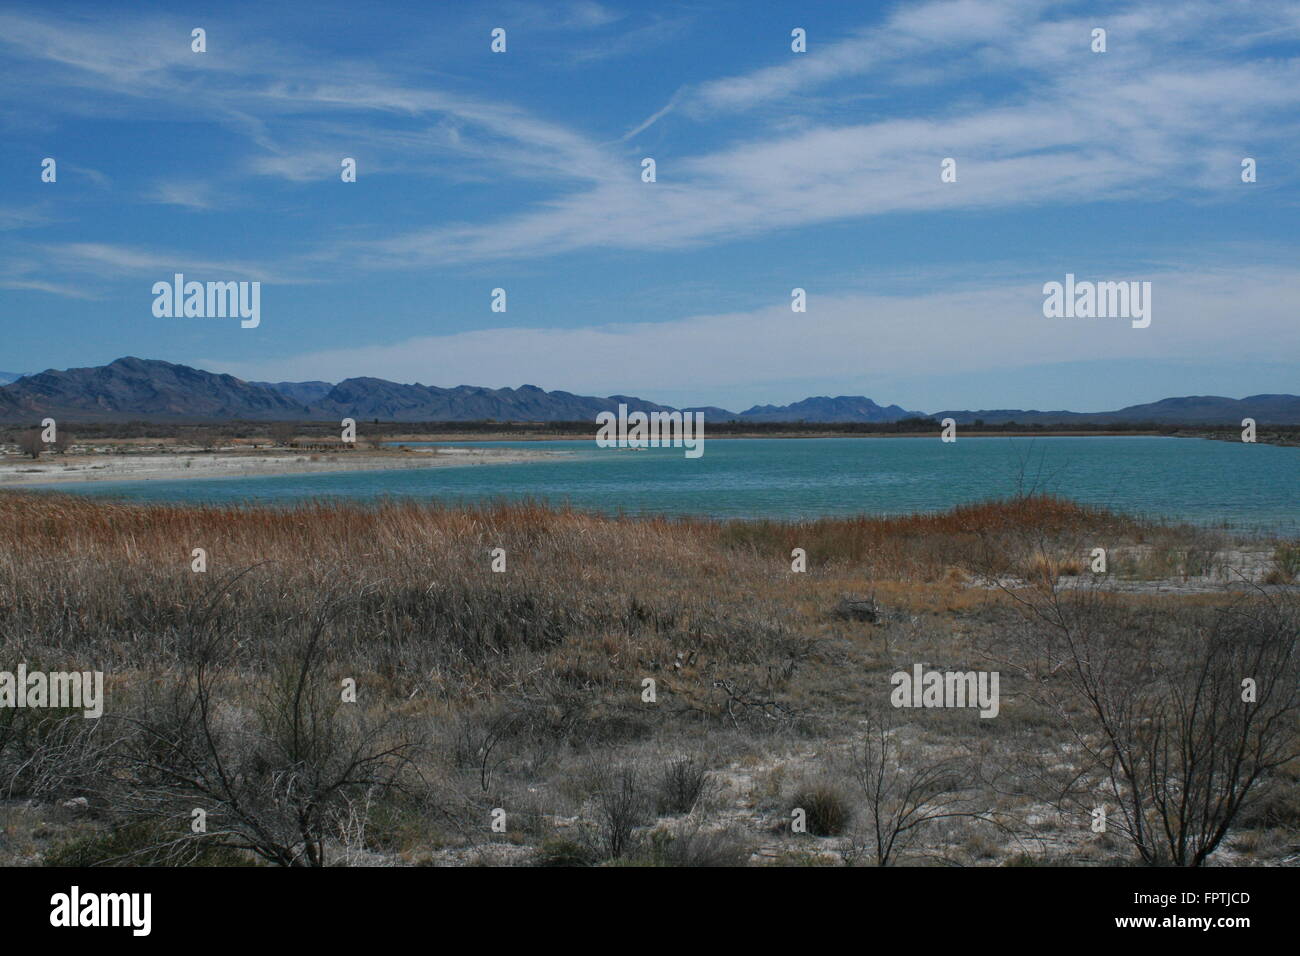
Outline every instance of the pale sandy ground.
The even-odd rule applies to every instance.
[[[1122,564],[1106,574],[1093,574],[1088,570],[1075,574],[1063,574],[1058,580],[1057,588],[1063,592],[1095,589],[1140,594],[1206,594],[1237,590],[1260,590],[1268,592],[1295,591],[1298,586],[1295,582],[1287,584],[1266,583],[1269,574],[1275,567],[1275,544],[1269,540],[1256,547],[1241,543],[1219,547],[1207,561],[1204,573],[1183,575],[1175,573],[1162,573],[1149,576],[1141,571],[1127,570]],[[1014,577],[1004,577],[997,580],[969,581],[971,586],[993,589],[1018,589],[1032,586],[1028,581]],[[1137,545],[1110,549],[1111,560],[1139,559],[1156,550],[1150,546]],[[1081,568],[1088,569],[1091,560],[1090,553],[1080,552],[1077,562]]]
[[[0,459],[0,487],[77,483],[92,481],[137,481],[224,477],[252,477],[356,471],[432,468],[514,463],[564,457],[567,453],[516,449],[444,448],[397,452],[358,450],[350,452],[318,454],[285,452],[223,451],[213,453],[127,454],[44,456],[38,460],[7,455]]]

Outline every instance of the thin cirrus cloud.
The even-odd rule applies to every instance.
[[[949,75],[975,68],[1006,70],[1020,89],[1011,103],[968,104],[936,90],[922,116],[892,116],[865,123],[812,123],[796,129],[739,129],[732,142],[705,153],[657,155],[658,183],[638,182],[638,156],[623,155],[624,175],[538,202],[531,210],[489,222],[430,228],[322,251],[367,267],[415,268],[434,264],[549,255],[590,248],[661,249],[715,243],[793,227],[900,212],[1023,206],[1043,202],[1085,203],[1117,198],[1164,199],[1194,190],[1232,189],[1242,143],[1264,148],[1291,136],[1280,120],[1300,106],[1300,63],[1283,59],[1246,63],[1206,60],[1204,50],[1179,51],[1157,27],[1164,15],[1146,9],[1107,19],[1134,50],[1118,67],[1061,70],[1088,41],[1087,20],[1021,25],[1015,17],[1046,7],[1036,3],[987,3],[961,0],[902,11],[880,30],[832,45],[824,54],[679,91],[665,106],[621,138],[629,140],[671,114],[741,111],[838,80],[898,68],[910,82],[905,63],[953,56]],[[1168,16],[1208,44],[1225,13],[1216,6],[1197,4]],[[958,159],[960,188],[938,183],[938,162],[947,155]]]
[[[216,204],[210,185],[203,183],[190,183],[173,182],[160,184],[146,197],[148,201],[196,210],[211,210]]]
[[[511,216],[489,211],[477,219],[317,247],[295,257],[335,277],[341,267],[414,269],[609,248],[653,251],[719,243],[798,227],[891,214],[1137,197],[1155,199],[1232,182],[1218,166],[1245,142],[1261,146],[1287,136],[1277,121],[1300,105],[1300,66],[1287,59],[1234,62],[1215,52],[1213,39],[1229,16],[1239,30],[1273,39],[1296,31],[1261,8],[1193,2],[1171,11],[1144,3],[1106,14],[1115,49],[1099,64],[1081,56],[1092,20],[1053,17],[1051,5],[1033,0],[945,0],[900,6],[879,25],[839,40],[814,38],[816,53],[682,88],[664,107],[613,140],[563,125],[498,100],[429,88],[369,63],[320,64],[305,52],[243,42],[197,69],[171,27],[140,20],[120,29],[110,44],[91,27],[57,28],[14,15],[0,16],[8,49],[65,69],[51,84],[190,109],[197,104],[254,143],[244,167],[249,175],[303,182],[337,176],[340,139],[373,157],[370,173],[428,167],[454,156],[470,178],[486,163],[508,179],[550,181],[551,191]],[[813,112],[789,125],[789,100],[835,87],[839,96],[861,84],[917,93],[909,104],[856,123]],[[695,149],[661,151],[657,184],[641,184],[635,138],[656,123],[695,120],[728,115]],[[954,81],[975,72],[1005,80],[1014,92],[991,103],[954,96]],[[212,205],[202,183],[157,186],[153,199],[198,210]],[[621,18],[604,5],[578,3],[565,8],[575,28],[605,28]],[[941,187],[936,166],[946,155],[958,158],[959,183]]]
[[[259,263],[235,260],[220,260],[104,243],[69,243],[49,246],[42,251],[62,270],[70,272],[85,271],[109,280],[126,276],[153,277],[169,276],[172,270],[190,271],[266,282],[303,280],[279,275]]]
[[[1135,72],[1159,64],[1222,56],[1228,37],[1243,43],[1296,37],[1298,17],[1293,3],[1225,4],[1208,0],[1190,0],[1174,5],[1137,4],[1090,11],[1085,15],[1056,15],[1063,5],[1037,0],[939,0],[930,3],[898,5],[880,26],[864,28],[844,38],[810,36],[817,55],[792,58],[742,74],[718,78],[698,84],[684,106],[686,112],[704,116],[782,104],[806,109],[807,99],[791,100],[817,93],[830,83],[863,78],[888,86],[940,85],[954,98],[965,79],[1000,74],[1016,86],[1032,88],[1064,70],[1080,67],[1079,50],[1088,48],[1093,28],[1104,27],[1109,34],[1111,59],[1088,63],[1089,72]]]
[[[1013,207],[1046,202],[1087,202],[1117,198],[1164,198],[1194,189],[1233,187],[1237,162],[1228,145],[1246,135],[1238,121],[1223,120],[1221,137],[1204,132],[1203,119],[1235,111],[1244,95],[1280,108],[1300,106],[1300,67],[1287,65],[1225,66],[1173,84],[1167,76],[1109,85],[1105,90],[1072,89],[1031,103],[942,119],[891,119],[864,125],[818,128],[782,138],[757,140],[702,156],[659,160],[659,182],[647,186],[631,176],[545,202],[533,210],[491,223],[418,230],[387,239],[339,245],[332,254],[372,267],[414,268],[433,264],[542,256],[594,247],[655,250],[719,242],[794,227],[901,212]],[[939,160],[958,156],[959,190],[938,181]],[[1278,134],[1261,128],[1255,142],[1275,140]]]
[[[449,121],[463,127],[461,137],[431,137],[425,144],[426,153],[463,151],[474,161],[488,155],[505,165],[527,170],[543,167],[568,177],[598,178],[609,170],[606,155],[587,137],[496,100],[414,85],[380,65],[359,60],[329,60],[264,39],[248,37],[239,27],[211,31],[211,55],[197,59],[188,48],[189,24],[176,18],[163,22],[139,18],[120,24],[53,23],[30,16],[0,12],[0,50],[13,60],[40,65],[47,82],[37,94],[45,95],[48,107],[59,112],[97,113],[113,109],[120,114],[189,119],[197,115],[222,123],[268,155],[248,165],[258,175],[277,174],[292,180],[304,179],[302,166],[276,158],[319,145],[331,130],[321,128],[320,119],[351,114],[368,119],[347,125],[352,143],[368,143],[372,128],[381,144],[391,120],[432,117],[440,129]],[[602,22],[598,4],[574,4],[574,23]],[[337,137],[330,148],[337,155]]]

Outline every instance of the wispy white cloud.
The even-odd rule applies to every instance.
[[[90,167],[65,162],[59,167],[60,173],[66,183],[66,174],[71,173],[88,181],[101,188],[108,188],[111,184],[109,177],[101,171]]]
[[[149,201],[169,205],[174,205],[196,210],[208,210],[214,208],[215,203],[210,185],[205,183],[185,182],[169,182],[160,184],[146,197]]]
[[[538,257],[589,249],[661,250],[687,248],[844,220],[865,220],[892,213],[1004,208],[1123,199],[1206,199],[1240,188],[1237,163],[1243,153],[1293,136],[1286,122],[1300,104],[1300,61],[1282,58],[1239,59],[1240,44],[1219,42],[1222,35],[1295,38],[1300,30],[1293,5],[1187,2],[1173,7],[1139,2],[1081,16],[1041,0],[942,0],[898,6],[878,24],[839,38],[810,35],[810,53],[792,54],[754,70],[685,86],[665,105],[624,132],[581,130],[496,98],[466,95],[378,62],[318,62],[310,54],[226,30],[210,30],[208,56],[190,54],[188,27],[175,18],[56,22],[0,12],[0,49],[51,68],[50,88],[83,94],[103,110],[115,96],[135,108],[216,117],[254,146],[235,171],[297,183],[337,177],[342,155],[358,156],[366,175],[423,172],[453,181],[487,175],[510,182],[542,180],[538,197],[508,216],[481,214],[366,240],[323,240],[311,250],[286,252],[260,271],[336,277],[340,270],[415,269]],[[604,4],[576,2],[553,9],[521,3],[513,13],[527,23],[633,35],[621,13]],[[657,154],[659,182],[643,184],[631,141],[650,127],[707,122],[708,136],[676,137]],[[129,268],[139,250],[103,244],[97,257],[72,244],[56,254],[63,268]],[[193,209],[210,208],[216,185],[196,181],[158,183],[151,198]],[[872,108],[846,115],[802,108],[827,91],[834,101],[870,95]],[[995,99],[964,90],[960,81],[975,75],[1006,87]],[[1099,23],[1108,28],[1110,53],[1089,54],[1089,29]],[[950,155],[958,160],[958,183],[939,183],[939,161]],[[215,261],[202,255],[150,253],[147,261]],[[907,91],[904,106],[890,98]]]
[[[608,25],[624,18],[622,13],[593,0],[573,0],[573,2],[551,6],[552,14],[558,8],[563,11],[559,21],[565,28],[594,28]]]
[[[620,172],[497,221],[440,226],[323,252],[367,266],[409,268],[433,264],[543,256],[589,248],[664,249],[719,242],[802,226],[902,212],[1014,207],[1121,199],[1203,198],[1237,188],[1240,156],[1291,136],[1282,120],[1300,107],[1300,60],[1229,61],[1214,53],[1213,37],[1227,15],[1215,4],[1193,3],[1172,12],[1145,6],[1100,17],[1110,32],[1108,60],[1089,52],[1091,18],[1035,21],[1051,12],[1050,5],[1030,0],[945,0],[921,6],[905,6],[883,26],[773,67],[687,89],[621,138],[625,141],[677,110],[736,113],[838,80],[872,74],[888,84],[918,82],[911,65],[922,64],[923,83],[936,86],[923,109],[864,122],[802,121],[790,126],[766,121],[734,128],[730,144],[683,155],[674,149],[657,155],[658,183],[639,182],[639,155],[620,155]],[[1016,90],[992,103],[954,99],[948,92],[954,74],[997,70]],[[938,162],[948,155],[958,160],[958,183],[940,184]],[[933,62],[946,64],[940,72],[924,73]]]
[[[1162,362],[1203,360],[1268,362],[1300,352],[1300,326],[1293,321],[1293,303],[1300,300],[1300,269],[1274,266],[1228,269],[1211,267],[1137,275],[1078,276],[1083,279],[1152,281],[1151,327],[1135,330],[1127,319],[1046,319],[1042,313],[1042,282],[1063,280],[1061,275],[1043,275],[1039,281],[991,282],[979,288],[898,296],[811,294],[807,313],[793,313],[787,300],[753,311],[697,314],[674,321],[557,329],[506,327],[309,352],[282,359],[234,362],[194,356],[193,363],[255,380],[331,380],[366,374],[410,383],[514,386],[525,383],[597,394],[688,394],[702,387],[742,395],[755,402],[782,395],[795,399],[812,371],[820,379],[858,382],[867,393],[872,382],[930,375],[937,369],[959,368],[966,372],[1030,367],[1065,362],[1132,359]]]
[[[262,263],[236,260],[218,260],[179,253],[104,243],[82,242],[44,245],[42,250],[56,271],[83,270],[108,279],[137,276],[155,279],[167,279],[176,270],[202,274],[211,279],[236,278],[242,280],[285,283],[303,281],[272,270]]]
[[[0,288],[19,291],[36,291],[74,299],[90,300],[98,297],[81,283],[63,283],[51,280],[46,274],[45,263],[35,258],[26,258],[21,255],[14,255],[0,259]]]
[[[49,222],[53,221],[47,213],[35,207],[0,207],[0,231],[29,228],[43,225]]]
[[[573,62],[580,65],[600,61],[643,54],[662,46],[681,36],[696,20],[692,15],[670,17],[655,16],[648,22],[622,31],[615,35],[602,38],[598,41],[586,43],[571,54]]]
[[[14,279],[0,277],[0,288],[19,291],[36,291],[71,298],[83,300],[94,300],[100,298],[79,285],[73,284],[62,284],[36,279]]]
[[[589,0],[545,0],[541,2],[520,2],[516,0],[501,5],[496,12],[500,22],[521,25],[530,29],[569,30],[588,30],[602,28],[624,19],[625,14],[609,5]]]
[[[621,141],[626,141],[643,132],[672,111],[677,106],[683,91],[679,89],[667,104],[639,123],[621,137]]]
[[[761,138],[706,154],[686,157],[658,156],[658,183],[641,183],[636,158],[628,157],[622,181],[605,181],[500,221],[420,230],[381,240],[340,246],[330,253],[367,266],[409,268],[432,264],[542,256],[588,248],[657,249],[682,248],[815,224],[896,213],[1016,207],[1132,198],[1155,199],[1240,189],[1241,142],[1259,145],[1277,135],[1266,128],[1272,108],[1300,106],[1300,63],[1207,67],[1194,77],[1166,73],[1094,87],[1069,82],[1052,95],[1015,107],[997,107],[935,119],[889,119],[860,125],[821,126],[777,138]],[[940,160],[957,159],[958,182],[940,182]],[[1240,114],[1243,97],[1257,105],[1249,119]]]
[[[356,146],[373,145],[377,153],[395,134],[391,124],[427,119],[431,125],[420,146],[428,162],[436,156],[459,155],[469,162],[488,160],[530,176],[543,169],[556,177],[598,179],[610,174],[610,156],[591,138],[505,103],[417,85],[379,64],[353,59],[324,61],[310,53],[242,33],[237,27],[209,30],[208,54],[191,53],[188,22],[172,17],[162,20],[140,16],[108,22],[55,22],[31,15],[0,12],[0,51],[12,58],[42,64],[45,92],[60,91],[47,105],[53,110],[91,114],[110,112],[188,118],[198,114],[229,126],[266,152],[250,163],[251,172],[300,180],[311,166],[297,159],[320,151],[330,129],[320,123],[331,118],[366,117],[349,121],[348,138]],[[610,22],[612,14],[596,3],[574,3],[563,14],[576,28]],[[447,122],[459,125],[456,135],[448,134]]]

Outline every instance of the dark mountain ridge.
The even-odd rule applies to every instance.
[[[1013,409],[935,412],[933,418],[951,417],[959,424],[970,424],[978,420],[988,424],[1073,424],[1142,423],[1186,425],[1239,425],[1243,418],[1251,417],[1260,425],[1300,424],[1300,396],[1280,394],[1262,394],[1238,399],[1216,396],[1190,396],[1169,398],[1150,403],[1128,406],[1115,411],[1087,413]]]
[[[0,421],[26,421],[48,416],[75,421],[169,420],[173,421],[268,420],[337,421],[345,417],[400,422],[470,421],[594,421],[596,414],[626,404],[631,411],[674,411],[673,407],[623,395],[597,397],[544,389],[531,385],[498,389],[463,385],[449,388],[358,377],[338,382],[253,382],[164,361],[125,357],[100,367],[48,370],[0,386]],[[863,396],[811,397],[785,406],[757,405],[739,414],[716,407],[683,409],[704,412],[706,421],[841,423],[890,423],[912,418],[953,418],[959,423],[1043,425],[1099,424],[1236,425],[1249,416],[1262,425],[1300,424],[1300,395],[1262,394],[1239,399],[1216,396],[1184,396],[1102,412],[1043,411],[1018,409],[950,410],[927,414],[875,402]]]
[[[126,357],[101,367],[49,370],[0,387],[0,418],[11,420],[50,416],[72,420],[103,421],[142,419],[200,421],[239,419],[260,420],[336,420],[346,417],[392,421],[470,421],[492,419],[503,421],[570,421],[593,419],[600,410],[616,410],[620,401],[633,410],[666,412],[670,408],[629,396],[587,397],[561,391],[547,392],[533,385],[501,389],[466,386],[452,388],[396,383],[377,378],[357,377],[332,385],[326,382],[257,383],[167,362]]]
[[[833,398],[823,396],[809,398],[784,406],[763,405],[751,407],[739,416],[742,420],[770,422],[801,421],[834,423],[847,422],[891,422],[913,417],[923,417],[922,413],[908,411],[896,405],[881,406],[870,399],[860,396],[840,396]]]

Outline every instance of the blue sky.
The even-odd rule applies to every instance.
[[[183,362],[256,380],[339,379],[359,374],[439,385],[538,386],[736,408],[821,394],[857,394],[926,411],[957,407],[1111,408],[1173,395],[1299,392],[1300,2],[1044,3],[1027,0],[946,0],[934,3],[572,2],[357,4],[0,4],[0,370],[20,372],[104,363],[125,354]],[[262,281],[262,324],[243,330],[236,319],[154,318],[150,287],[178,272],[190,279]],[[1079,279],[1152,281],[1152,323],[1043,317],[1043,282]],[[341,158],[357,159],[358,182],[340,182]],[[1241,158],[1257,160],[1258,182],[1241,182]],[[790,311],[793,287],[807,289],[808,312]],[[40,182],[42,158],[57,159],[57,182]],[[944,157],[957,159],[957,182],[939,182]],[[807,30],[807,53],[790,51],[792,28]],[[192,28],[207,30],[207,53],[191,52]],[[508,312],[489,310],[495,287],[507,289]],[[657,183],[641,182],[642,158],[656,159]],[[494,27],[506,29],[507,52],[489,50]],[[1107,29],[1105,54],[1090,50],[1093,28]]]

